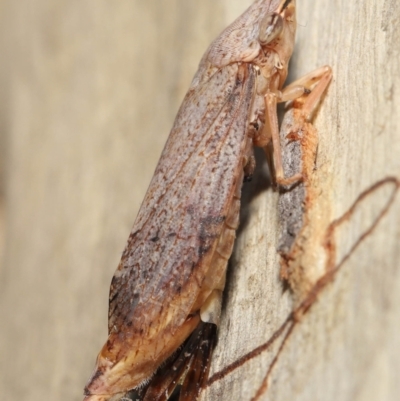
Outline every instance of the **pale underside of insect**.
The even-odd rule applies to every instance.
[[[94,372],[85,389],[85,401],[117,400],[131,389],[144,387],[140,400],[167,400],[177,385],[181,385],[180,400],[195,400],[206,383],[209,365],[219,320],[228,259],[231,254],[238,225],[242,182],[254,171],[253,146],[273,145],[275,178],[278,184],[285,185],[298,181],[302,175],[284,178],[280,156],[279,133],[276,104],[309,94],[303,117],[309,119],[329,81],[331,73],[329,67],[323,67],[282,89],[293,48],[296,28],[295,0],[257,0],[212,43],[203,58],[177,116],[111,284],[109,306],[109,336],[98,357]]]

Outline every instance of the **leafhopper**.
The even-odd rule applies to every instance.
[[[301,174],[284,178],[280,152],[277,103],[292,100],[309,93],[308,107],[303,110],[305,116],[310,115],[318,102],[331,75],[330,67],[323,67],[283,89],[294,44],[296,25],[296,0],[257,0],[213,41],[203,57],[183,103],[180,108],[112,281],[109,302],[109,336],[98,356],[93,374],[85,388],[85,401],[117,400],[132,389],[139,388],[142,400],[167,400],[179,385],[181,400],[196,400],[206,382],[220,317],[222,293],[225,285],[227,263],[231,254],[239,221],[241,190],[244,178],[251,176],[255,166],[253,146],[267,147],[272,142],[275,180],[280,185],[289,185],[301,179]]]

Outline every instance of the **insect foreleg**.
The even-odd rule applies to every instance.
[[[283,89],[277,102],[284,102],[297,99],[304,94],[310,92],[307,97],[307,98],[302,107],[302,114],[307,122],[311,120],[314,111],[319,104],[326,89],[332,77],[332,69],[328,66],[323,66],[309,73],[295,81]]]
[[[325,66],[317,69],[292,83],[277,93],[269,92],[264,96],[265,106],[265,125],[263,134],[258,138],[255,145],[262,146],[267,154],[271,151],[266,147],[270,141],[272,142],[273,154],[273,165],[275,172],[275,180],[278,185],[286,186],[291,185],[302,179],[301,172],[290,177],[285,177],[283,171],[277,112],[277,103],[295,100],[304,95],[308,95],[301,108],[301,119],[304,121],[310,121],[313,113],[319,104],[332,76],[332,72],[330,66]]]

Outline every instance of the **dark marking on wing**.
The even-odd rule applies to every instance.
[[[215,240],[219,237],[221,224],[225,221],[225,216],[209,216],[202,219],[200,223],[199,236],[199,242],[200,244],[198,253],[200,257],[207,253],[212,246]]]

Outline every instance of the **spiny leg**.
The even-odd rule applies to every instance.
[[[144,390],[135,394],[136,398],[132,400],[151,401],[168,401],[172,395],[174,400],[179,398],[179,401],[193,401],[197,399],[201,391],[205,386],[207,381],[209,372],[211,355],[215,345],[217,326],[213,323],[200,322],[197,327],[186,341],[182,348],[163,365]]]
[[[212,323],[208,323],[200,322],[198,328],[193,334],[198,337],[195,339],[197,346],[195,350],[191,366],[185,377],[180,394],[179,401],[192,401],[197,398],[205,387],[208,379],[211,362],[212,353],[215,346],[217,329],[216,325]]]
[[[284,177],[282,161],[277,112],[277,104],[279,103],[297,99],[302,96],[306,95],[307,97],[301,108],[301,119],[305,121],[310,121],[315,110],[320,102],[325,91],[332,77],[332,72],[330,66],[326,66],[318,68],[314,71],[295,81],[286,87],[281,92],[273,93],[267,93],[265,96],[265,125],[263,134],[258,138],[254,145],[263,147],[267,155],[269,151],[267,148],[268,143],[272,141],[273,153],[273,164],[275,172],[275,180],[278,185],[285,186],[294,184],[302,179],[302,173],[296,174],[291,177]]]

